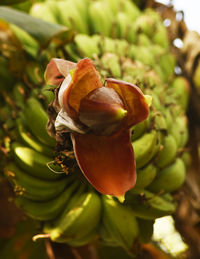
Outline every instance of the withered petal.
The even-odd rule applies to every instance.
[[[73,119],[77,119],[81,100],[85,97],[88,93],[97,88],[102,87],[102,83],[100,77],[100,76],[92,62],[89,58],[86,58],[81,60],[77,63],[76,68],[73,74],[71,83],[63,95],[63,106],[64,108],[67,112]]]
[[[55,123],[55,127],[56,131],[72,132],[76,132],[79,133],[84,134],[86,133],[86,129],[83,126],[83,125],[77,122],[70,118],[66,112],[62,109],[61,109],[56,118]]]
[[[148,117],[149,111],[148,105],[145,100],[145,98],[141,90],[136,86],[127,82],[122,81],[110,78],[109,78],[105,80],[107,81],[105,86],[109,88],[113,88],[121,97],[123,101],[125,108],[128,112],[125,123],[126,128],[129,128],[134,125],[144,120]]]
[[[69,71],[75,68],[77,64],[66,60],[55,58],[53,58],[48,64],[45,71],[44,76],[46,83],[46,84],[58,86],[65,78],[69,73]]]
[[[132,146],[130,140],[130,130],[125,130],[117,133],[111,136],[97,136],[92,134],[88,134],[84,135],[73,133],[71,135],[74,148],[75,155],[78,163],[83,173],[90,183],[101,193],[106,194],[117,196],[124,195],[126,191],[134,187],[136,180],[136,170],[134,158],[134,154]]]

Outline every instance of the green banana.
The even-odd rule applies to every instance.
[[[25,102],[25,86],[21,84],[17,84],[13,87],[12,92],[14,100],[15,98],[15,103],[17,107],[23,109]]]
[[[171,86],[177,97],[177,99],[180,105],[183,109],[183,110],[187,110],[186,109],[188,105],[189,98],[190,84],[188,80],[184,77],[180,76],[174,79]]]
[[[77,48],[77,52],[82,56],[86,56],[90,58],[93,58],[94,56],[99,54],[99,50],[98,43],[94,37],[89,37],[88,35],[82,34],[77,34],[74,40]]]
[[[175,61],[176,63],[174,55],[173,55],[170,53],[169,53],[161,56],[160,57],[159,64],[161,68],[163,71],[164,79],[165,81],[170,80],[173,76],[174,74],[175,64],[176,66]]]
[[[39,18],[51,23],[58,23],[57,19],[54,14],[50,6],[45,2],[40,2],[42,3],[37,3],[33,4],[29,12],[30,14],[31,15],[37,18]]]
[[[36,40],[32,37],[26,32],[19,27],[13,24],[10,24],[10,27],[13,32],[22,45],[26,52],[30,54],[31,56],[36,57],[37,54],[39,50],[39,46]]]
[[[119,246],[119,242],[114,239],[113,238],[112,234],[106,229],[103,223],[102,221],[99,227],[98,232],[100,240],[103,244],[103,245],[111,247],[117,247]]]
[[[135,22],[135,26],[137,31],[145,34],[146,34],[150,39],[153,34],[154,36],[154,31],[156,27],[155,21],[151,17],[146,14],[143,14],[141,15],[137,18]]]
[[[136,166],[137,168],[141,168],[145,166],[155,155],[158,152],[161,145],[160,133],[155,131],[156,130],[153,130],[148,133],[146,133],[140,138],[136,140],[132,143],[135,154]]]
[[[31,134],[28,130],[25,124],[25,121],[23,117],[21,115],[20,117],[16,119],[17,131],[18,131],[19,139],[20,143],[21,141],[23,142],[27,145],[32,148],[36,151],[48,156],[52,157],[54,153],[54,150],[51,148],[41,143],[34,137]]]
[[[143,33],[142,33],[138,35],[137,38],[137,43],[139,46],[143,45],[141,46],[149,47],[151,44],[151,42],[149,38]]]
[[[121,70],[120,62],[119,58],[116,54],[112,53],[105,53],[101,58],[101,62],[104,68],[108,70],[114,78],[120,78],[121,76],[122,71]]]
[[[46,112],[44,110],[39,101],[32,97],[28,98],[30,99],[27,99],[25,107],[23,111],[27,126],[35,137],[39,139],[42,143],[52,147],[54,147],[56,142],[55,143],[55,139],[54,139],[48,135],[46,128],[46,125],[48,120],[48,116]]]
[[[141,169],[137,170],[137,178],[136,183],[134,187],[134,188],[139,189],[145,188],[146,187],[153,181],[156,176],[157,172],[157,168],[151,163],[149,164],[145,167]]]
[[[47,221],[52,220],[57,218],[58,216],[63,210],[69,201],[71,197],[77,188],[80,182],[76,181],[73,183],[68,187],[57,197],[48,201],[43,201],[37,202],[39,201],[33,201],[21,196],[17,197],[16,197],[15,201],[16,205],[25,211],[25,212],[29,217],[42,221]]]
[[[98,33],[107,36],[109,36],[111,32],[113,20],[113,14],[107,2],[95,1],[89,5],[89,18],[92,32],[94,33]]]
[[[11,145],[11,152],[12,156],[18,165],[20,167],[24,170],[26,171],[33,176],[43,179],[48,180],[53,180],[57,179],[61,177],[60,174],[57,174],[51,171],[48,167],[48,163],[52,161],[52,158],[50,158],[28,147],[22,145],[22,144],[16,142]]]
[[[87,245],[94,241],[94,240],[98,238],[97,233],[95,228],[94,230],[80,238],[73,238],[73,240],[67,241],[68,245],[73,246],[71,247],[76,247],[83,246]]]
[[[118,12],[116,16],[114,25],[112,29],[112,36],[114,36],[120,38],[126,38],[128,34],[130,25],[131,23],[131,19],[126,14],[122,12]]]
[[[188,133],[187,124],[187,120],[186,116],[180,115],[174,121],[171,127],[170,132],[174,137],[177,143],[178,148],[183,148],[187,142],[188,140]]]
[[[132,127],[132,134],[131,138],[133,142],[134,141],[141,137],[143,134],[147,129],[148,124],[148,120],[145,120],[141,122]]]
[[[49,234],[52,241],[59,242],[66,242],[66,243],[75,241],[76,239],[79,240],[83,239],[84,242],[84,236],[91,235],[91,231],[95,230],[100,220],[101,202],[100,197],[93,191],[80,194],[78,198],[74,203],[70,203],[58,218],[57,220],[53,222],[52,227],[49,223],[44,226],[44,232]]]
[[[169,131],[170,130],[173,123],[173,118],[171,113],[169,109],[165,109],[167,110],[163,111],[163,115],[165,118],[167,126],[167,130]]]
[[[53,181],[45,181],[38,178],[32,176],[23,171],[19,168],[13,163],[9,163],[5,169],[5,173],[8,179],[14,187],[16,194],[22,195],[22,196],[31,200],[38,201],[46,201],[54,198],[60,194],[61,194],[65,187],[71,183],[73,179],[71,176],[66,176],[63,178],[59,180]]]
[[[120,7],[120,10],[126,14],[131,20],[132,25],[134,21],[141,15],[141,11],[139,9],[134,3],[132,0],[132,2],[130,1],[121,1],[120,5],[119,4],[118,8]]]
[[[184,181],[185,180],[186,170],[184,163],[181,158],[177,158],[172,164],[166,167],[159,172],[154,180],[148,187],[149,190],[154,192],[158,192],[162,191],[167,192],[172,192],[180,188]]]
[[[159,168],[163,168],[169,165],[176,157],[178,148],[177,149],[177,144],[175,139],[170,133],[168,136],[164,137],[163,143],[163,147],[159,153],[157,155],[154,160],[154,162]]]
[[[164,197],[158,195],[146,190],[142,189],[134,189],[134,188],[129,191],[126,194],[125,204],[131,207],[133,211],[133,214],[137,217],[148,220],[153,220],[157,218],[165,216],[174,213],[176,208],[176,204],[174,202],[164,199]]]
[[[53,90],[49,85],[45,85],[40,89],[39,96],[38,95],[39,99],[41,97],[42,100],[45,105],[46,110],[47,109],[49,104],[54,100],[55,96],[55,95],[52,90]]]
[[[57,4],[56,2],[59,12],[59,17],[60,23],[80,33],[88,34],[89,32],[88,27],[88,23],[83,21],[83,19],[85,15],[85,13],[84,13],[80,15],[79,10],[80,6],[77,1],[68,1],[62,0],[64,1],[57,1]]]
[[[167,30],[163,25],[162,23],[157,23],[156,26],[156,30],[152,35],[152,41],[156,44],[160,45],[162,47],[167,50],[169,49],[169,41],[168,37]]]
[[[101,0],[102,2],[106,2],[106,3],[109,7],[109,8],[115,16],[116,12],[117,14],[119,10],[120,5],[121,7],[122,0]]]
[[[138,228],[138,224],[136,218],[135,218],[133,210],[130,208],[121,204],[112,198],[104,195],[103,197],[102,195],[103,207],[103,216],[102,220],[105,227],[105,228],[114,241],[115,242],[120,246],[124,247],[126,250],[130,250],[133,246],[134,242],[138,236],[139,232]]]
[[[139,46],[131,45],[129,50],[128,55],[131,59],[139,61],[148,66],[153,67],[155,63],[153,54],[144,46]]]
[[[185,165],[186,169],[188,169],[191,165],[191,161],[192,163],[191,158],[191,156],[189,152],[188,151],[184,151],[181,155],[181,159],[182,159]]]

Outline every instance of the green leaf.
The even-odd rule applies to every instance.
[[[8,7],[0,7],[0,19],[2,19],[10,23],[12,23],[18,26],[29,34],[38,41],[41,46],[45,47],[52,41],[59,45],[60,45],[64,44],[72,40],[74,34],[73,30],[69,30],[67,27],[56,24],[49,23],[44,21],[40,19],[35,18],[27,14],[20,11],[15,10]]]
[[[28,0],[3,0],[0,4],[1,5],[11,5],[23,2],[26,2]]]

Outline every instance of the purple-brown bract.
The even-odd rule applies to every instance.
[[[104,87],[98,72],[90,59],[86,58],[74,63],[60,59],[52,59],[48,65],[45,72],[45,77],[47,84],[56,85],[60,87],[58,97],[60,108],[55,124],[55,129],[58,131],[63,129],[70,132],[74,150],[77,162],[83,173],[88,180],[100,193],[118,196],[123,195],[134,186],[136,181],[136,169],[134,155],[130,137],[130,128],[140,122],[146,119],[149,112],[148,105],[143,94],[139,88],[129,83],[113,79],[107,79]]]

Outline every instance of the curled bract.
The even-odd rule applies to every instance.
[[[136,169],[133,149],[130,137],[130,128],[136,124],[146,119],[149,112],[148,104],[145,96],[138,87],[129,83],[109,78],[106,81],[104,86],[98,72],[90,59],[86,58],[74,63],[60,59],[52,59],[48,65],[45,72],[45,78],[48,84],[56,85],[59,87],[58,100],[60,108],[55,121],[55,131],[61,131],[70,132],[76,159],[79,166],[85,176],[92,185],[101,193],[119,196],[124,195],[126,191],[134,187],[136,180]]]

